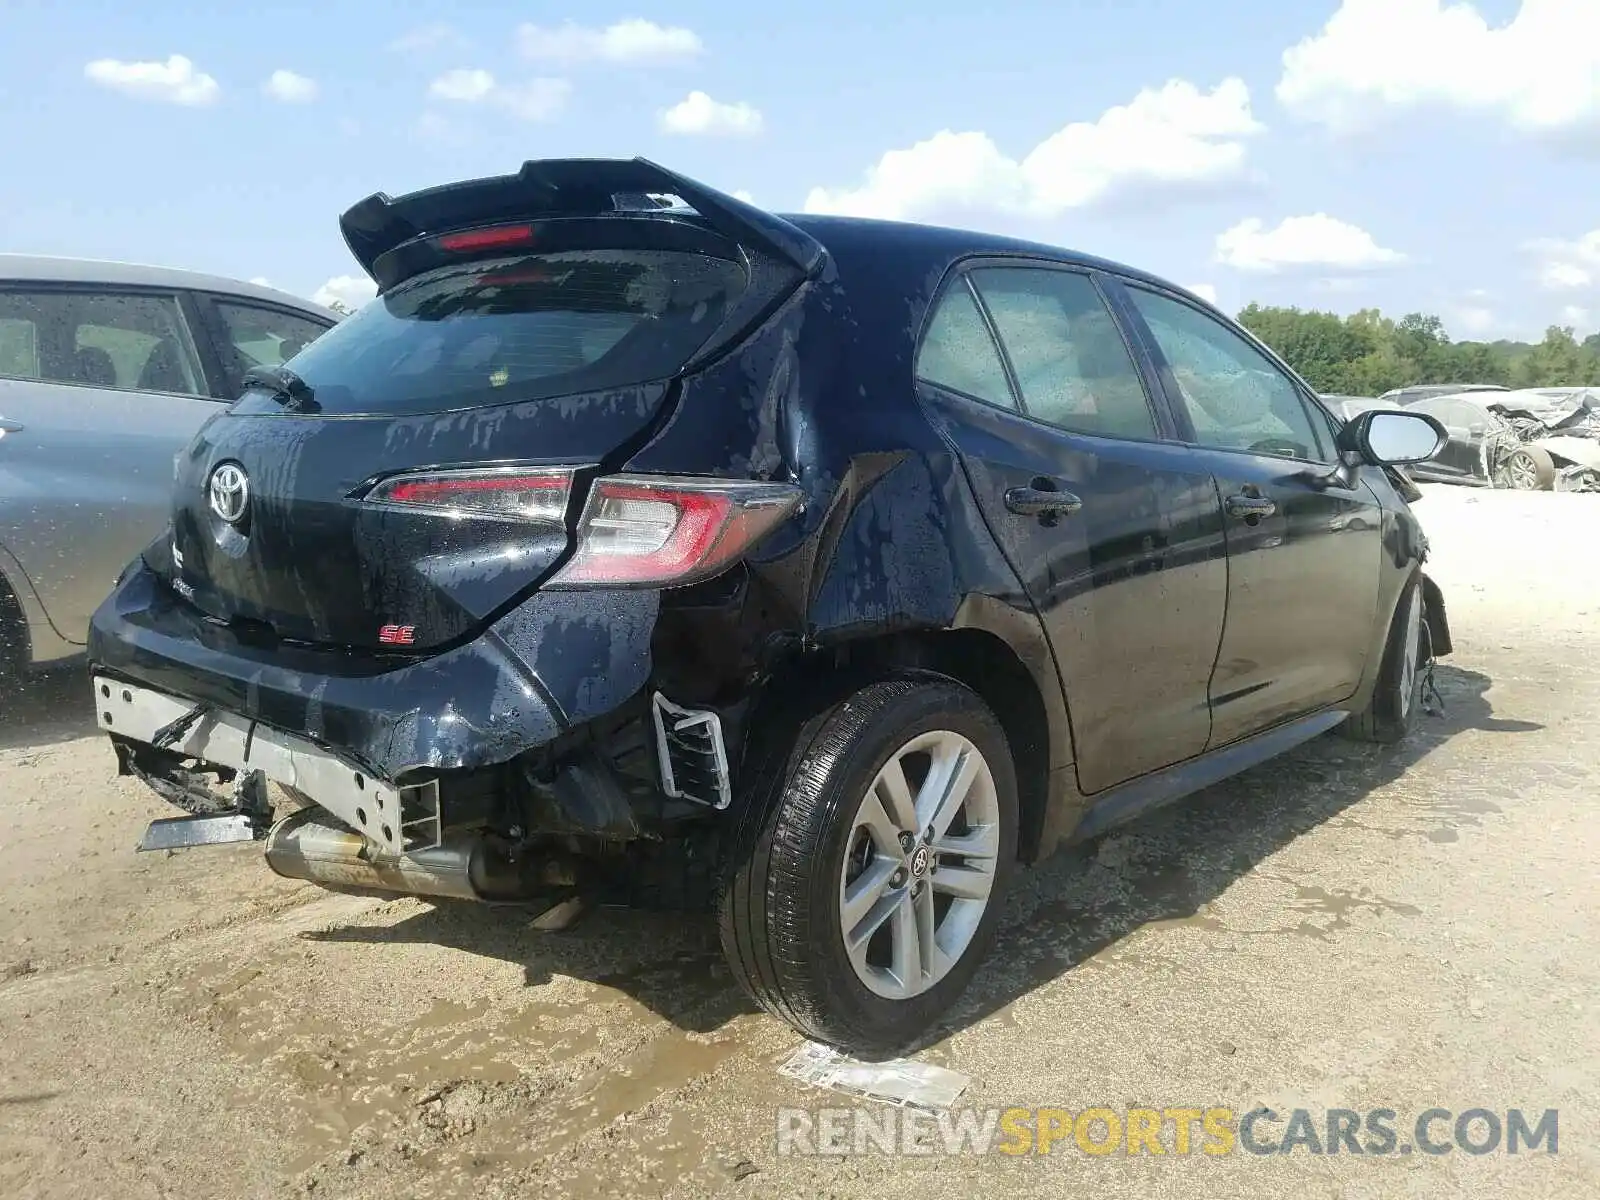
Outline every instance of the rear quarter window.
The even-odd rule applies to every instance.
[[[309,385],[318,410],[330,413],[416,413],[522,402],[649,382],[670,377],[710,338],[746,286],[744,268],[733,261],[687,252],[630,249],[573,251],[476,261],[435,270],[391,290],[331,329],[285,365]]]

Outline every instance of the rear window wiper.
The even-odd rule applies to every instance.
[[[287,409],[298,412],[313,413],[320,411],[321,406],[316,402],[314,389],[294,372],[283,366],[257,366],[249,369],[244,373],[242,384],[245,390],[253,388],[267,391]]]

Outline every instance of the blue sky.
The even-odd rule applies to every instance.
[[[304,295],[356,270],[337,233],[337,214],[361,196],[513,169],[527,157],[642,154],[778,210],[827,209],[940,221],[1022,234],[1122,259],[1214,293],[1231,310],[1247,301],[1440,313],[1454,336],[1536,336],[1551,322],[1600,330],[1600,1],[1480,0],[1474,7],[1435,0],[1091,0],[743,5],[686,0],[667,6],[274,0],[270,5],[7,0],[0,12],[0,108],[7,116],[6,170],[0,176],[0,250],[132,259],[260,278]]]

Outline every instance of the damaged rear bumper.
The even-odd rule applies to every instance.
[[[500,898],[556,884],[550,872],[562,855],[611,855],[619,845],[665,838],[729,801],[728,761],[717,713],[677,706],[649,687],[652,640],[660,597],[652,592],[538,594],[469,643],[422,659],[355,654],[293,644],[257,645],[203,616],[141,561],[129,570],[92,620],[90,655],[98,723],[115,745],[121,767],[194,816],[157,823],[146,836],[146,849],[263,838],[273,870],[338,888]],[[312,808],[276,821],[264,785],[271,780]],[[233,784],[231,807],[215,785]]]
[[[243,641],[229,628],[211,621],[177,595],[143,562],[137,561],[91,619],[88,657],[96,675],[128,682],[203,704],[328,748],[377,779],[393,782],[416,770],[468,770],[506,762],[618,707],[647,683],[658,595],[652,592],[536,594],[468,643],[425,658],[389,657],[288,644],[258,645]]]

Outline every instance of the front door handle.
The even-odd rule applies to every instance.
[[[1238,494],[1226,498],[1225,505],[1229,515],[1251,521],[1273,515],[1276,511],[1276,503],[1270,499],[1256,495]]]
[[[23,431],[25,427],[22,423],[12,420],[0,417],[0,438],[7,434],[19,433]]]
[[[1004,501],[1008,510],[1016,515],[1041,517],[1074,514],[1082,508],[1081,498],[1066,491],[1033,487],[1012,487],[1005,492]]]

